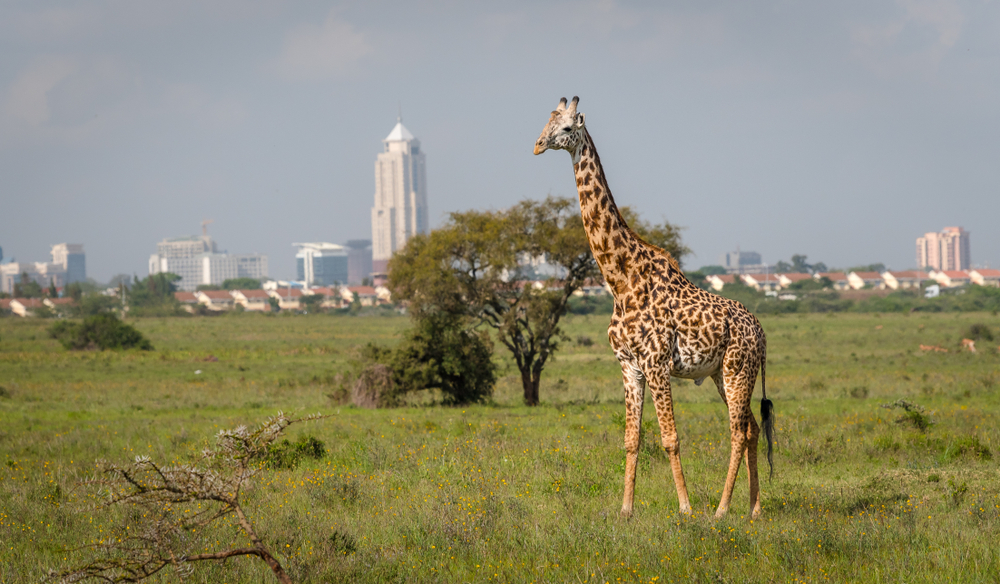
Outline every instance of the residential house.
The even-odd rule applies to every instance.
[[[56,312],[63,312],[71,306],[75,306],[76,302],[72,297],[63,297],[61,298],[46,298],[42,300],[43,304]]]
[[[272,290],[268,292],[269,296],[278,300],[279,308],[283,310],[296,310],[300,309],[300,300],[303,295],[303,290],[300,288],[286,287]]]
[[[234,298],[230,291],[220,290],[204,290],[195,292],[199,304],[205,305],[209,310],[218,311],[231,309],[234,305]]]
[[[745,274],[741,276],[742,280],[749,286],[759,291],[777,291],[781,286],[781,282],[778,276],[772,273],[765,273],[763,274]]]
[[[246,289],[244,290],[234,290],[230,291],[234,304],[242,306],[246,311],[270,311],[269,294],[263,290],[257,289]]]
[[[736,275],[732,274],[717,274],[715,275],[710,275],[706,276],[706,280],[714,291],[721,291],[725,285],[734,283]]]
[[[44,306],[42,299],[34,298],[12,298],[10,304],[10,309],[12,313],[22,317],[34,316],[34,311]]]
[[[323,308],[342,308],[349,305],[350,301],[344,299],[343,287],[315,287],[307,290],[306,293],[313,295],[321,295],[325,299],[319,304]]]
[[[198,304],[198,299],[195,293],[191,292],[181,291],[174,292],[175,299],[179,302],[183,304]]]
[[[378,296],[376,292],[376,289],[370,286],[352,286],[347,288],[352,297],[356,294],[361,305],[364,306],[374,306],[378,300]]]
[[[942,287],[956,287],[971,284],[971,277],[968,271],[949,270],[937,271],[930,271],[930,277],[939,283]]]
[[[886,271],[881,274],[887,288],[895,290],[902,289],[919,289],[923,281],[930,279],[929,273],[917,270],[910,270],[908,271]]]
[[[972,282],[981,286],[985,286],[1000,287],[1000,270],[994,269],[981,268],[969,271],[969,275]]]
[[[574,296],[598,296],[610,293],[602,279],[587,278],[578,290],[574,292]]]
[[[826,272],[822,273],[817,273],[812,276],[818,280],[825,278],[829,279],[832,283],[834,289],[839,291],[850,289],[851,287],[848,279],[848,275],[842,272]]]
[[[778,275],[780,286],[785,289],[795,283],[806,280],[811,280],[813,275],[806,273],[789,273],[787,274],[780,274]]]
[[[852,271],[847,276],[848,284],[852,289],[859,290],[864,288],[875,289],[884,289],[886,286],[881,274],[877,272],[856,272]]]

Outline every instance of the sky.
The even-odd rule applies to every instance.
[[[43,262],[56,242],[84,243],[89,276],[103,282],[119,273],[146,275],[149,256],[163,238],[197,234],[202,220],[213,219],[208,231],[229,253],[268,253],[272,278],[294,277],[294,242],[370,239],[375,159],[399,112],[426,154],[430,225],[442,225],[451,211],[504,208],[526,198],[576,195],[571,160],[564,151],[532,156],[533,144],[560,97],[578,95],[615,198],[648,219],[682,225],[689,267],[719,263],[721,255],[738,247],[759,252],[769,264],[800,253],[834,268],[881,262],[897,270],[915,266],[915,237],[956,224],[971,232],[972,262],[1000,267],[1000,6],[996,0],[917,0],[616,2],[612,1],[522,2],[332,2],[233,0],[106,0],[66,1],[7,0],[0,5],[0,246],[7,258]]]

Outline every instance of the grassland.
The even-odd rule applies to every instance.
[[[114,519],[79,482],[91,474],[98,458],[126,461],[141,453],[166,461],[187,461],[220,429],[261,421],[276,410],[331,413],[327,420],[293,428],[290,438],[311,434],[326,443],[327,455],[292,470],[266,470],[246,494],[247,512],[299,582],[660,582],[678,580],[713,582],[996,582],[1000,571],[1000,468],[999,343],[980,343],[977,355],[956,350],[970,324],[983,323],[1000,333],[1000,317],[986,313],[890,315],[846,314],[770,316],[761,319],[769,338],[768,391],[779,419],[774,481],[763,484],[765,515],[750,522],[744,471],[728,518],[713,521],[729,449],[725,409],[711,383],[677,382],[674,394],[685,469],[696,513],[680,517],[666,458],[660,450],[651,406],[646,410],[635,517],[619,520],[623,467],[620,373],[605,340],[606,316],[571,317],[565,322],[568,339],[543,376],[542,407],[520,406],[516,369],[498,353],[505,369],[492,404],[463,408],[417,407],[370,411],[339,404],[341,381],[358,345],[371,341],[391,343],[408,322],[405,318],[247,315],[205,318],[140,319],[134,323],[156,346],[155,352],[67,352],[45,334],[46,321],[0,318],[0,582],[37,582],[50,570],[87,556],[70,550],[100,540]],[[191,582],[273,582],[261,561],[239,559],[196,567]],[[901,398],[923,405],[934,423],[925,433],[896,420],[902,412],[879,407]],[[236,538],[231,523],[191,535],[194,551],[217,549]],[[949,353],[921,352],[919,344],[940,345]]]

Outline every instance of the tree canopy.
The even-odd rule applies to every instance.
[[[243,277],[244,278],[234,278],[223,281],[221,288],[225,290],[250,289],[261,289],[262,285],[259,279]]]
[[[452,213],[447,224],[427,235],[415,236],[389,262],[389,284],[395,299],[408,302],[415,315],[443,312],[464,317],[470,326],[487,326],[495,331],[498,341],[511,352],[521,374],[525,402],[530,405],[538,404],[541,372],[563,337],[559,322],[573,294],[589,281],[600,283],[600,271],[592,255],[576,201],[568,198],[547,197],[544,201],[526,200],[508,209],[499,211],[473,211]],[[678,260],[689,251],[681,242],[679,228],[669,224],[653,225],[640,219],[629,208],[621,208],[622,214],[640,237],[671,252]],[[531,278],[542,265],[553,271],[546,281]]]
[[[176,289],[176,282],[182,279],[176,274],[166,272],[150,275],[142,280],[135,276],[133,284],[126,292],[127,302],[131,311],[138,315],[150,316],[157,315],[164,315],[177,313],[180,309],[179,305],[174,296]]]

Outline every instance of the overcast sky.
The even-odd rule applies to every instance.
[[[54,242],[84,243],[90,276],[102,281],[120,272],[142,275],[159,239],[198,233],[202,219],[214,219],[209,232],[230,253],[268,253],[273,278],[294,277],[294,241],[369,239],[375,160],[401,106],[405,125],[421,140],[426,156],[431,225],[439,225],[452,210],[503,208],[525,198],[575,194],[571,162],[563,151],[532,156],[533,144],[560,96],[578,95],[616,198],[651,220],[680,224],[694,255],[685,259],[687,267],[718,263],[721,254],[736,247],[758,251],[769,264],[799,252],[833,267],[881,262],[900,270],[915,265],[915,237],[954,224],[971,231],[973,263],[1000,266],[1000,8],[997,1],[882,0],[719,2],[353,2],[341,3],[238,0],[93,0],[65,2],[7,0],[0,4],[0,244],[6,257],[41,262]]]

